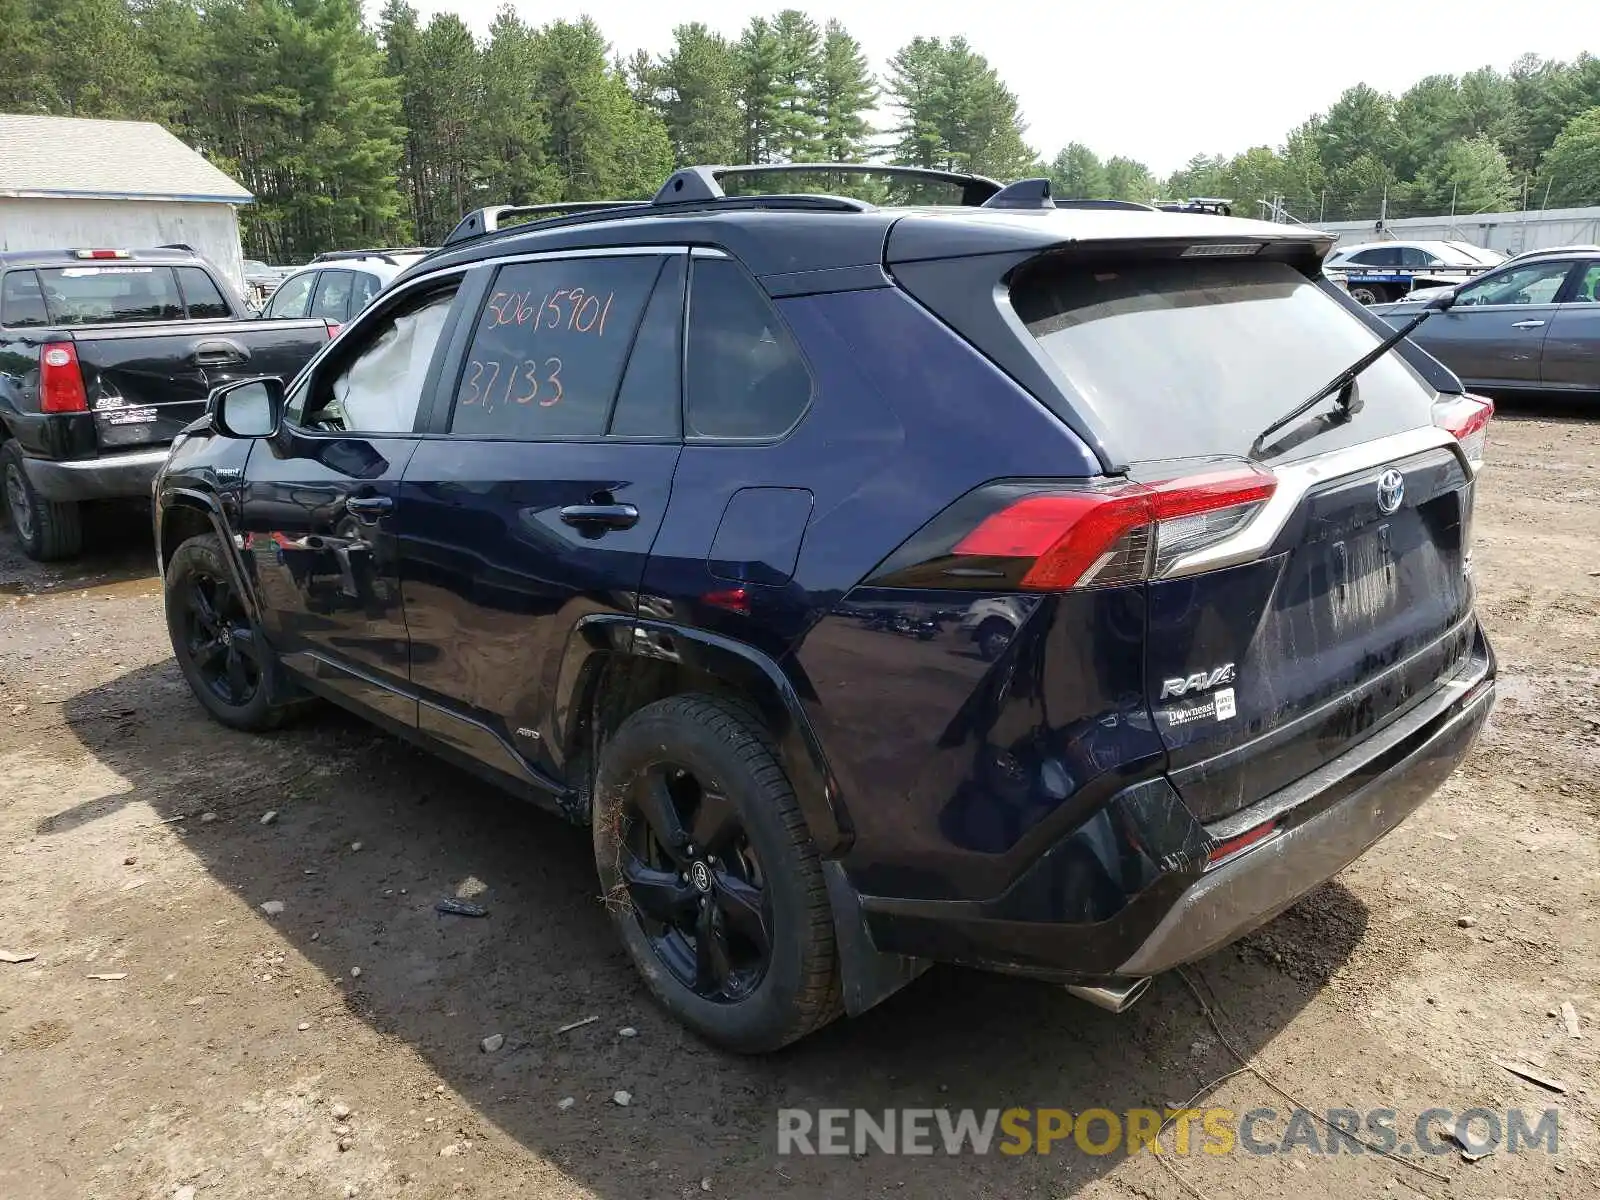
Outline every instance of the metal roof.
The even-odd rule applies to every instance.
[[[157,123],[13,114],[0,114],[0,197],[134,199],[243,204],[253,201],[252,194]]]

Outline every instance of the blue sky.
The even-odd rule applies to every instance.
[[[1120,0],[1110,3],[1023,3],[1019,0],[859,0],[859,3],[796,3],[819,22],[837,16],[863,44],[876,70],[912,35],[966,36],[1019,96],[1031,144],[1047,158],[1068,141],[1082,141],[1104,157],[1121,153],[1141,160],[1165,175],[1198,152],[1231,154],[1256,144],[1277,144],[1292,125],[1331,104],[1344,88],[1360,80],[1396,93],[1429,73],[1459,73],[1489,64],[1503,70],[1525,51],[1569,60],[1583,50],[1600,51],[1596,0],[1451,0],[1447,4],[1394,0],[1354,0],[1314,5],[1256,0]],[[754,14],[770,14],[785,5],[713,0],[524,0],[516,6],[533,23],[589,13],[621,52],[669,47],[673,25],[697,20],[732,36]],[[456,11],[481,35],[502,0],[414,0],[420,12]]]

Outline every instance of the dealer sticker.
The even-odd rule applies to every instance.
[[[1213,695],[1216,720],[1220,721],[1230,719],[1237,715],[1234,688],[1225,688],[1216,691]]]

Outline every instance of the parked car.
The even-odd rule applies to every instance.
[[[309,264],[284,278],[262,310],[261,317],[271,319],[293,319],[311,316],[342,324],[369,304],[376,295],[406,268],[421,260],[430,251],[426,248],[333,251],[319,255]]]
[[[1409,318],[1422,303],[1444,293],[1455,297],[1452,308],[1432,318],[1412,336],[1421,346],[1456,372],[1471,387],[1494,391],[1545,391],[1600,396],[1600,249],[1580,249],[1521,256],[1463,286],[1414,294],[1412,302],[1375,307],[1369,311],[1394,324]]]
[[[294,271],[294,267],[272,266],[259,260],[245,259],[243,263],[246,298],[252,308],[259,310],[286,277]]]
[[[202,413],[210,389],[247,376],[295,373],[330,336],[323,321],[300,321],[270,328],[260,326],[215,266],[187,249],[163,248],[146,250],[88,249],[0,253],[0,469],[13,532],[24,552],[35,559],[71,558],[82,545],[81,501],[149,497],[151,482],[175,433]]]
[[[503,228],[514,208],[471,213],[438,252],[404,272],[294,379],[229,384],[175,448],[157,483],[157,537],[173,651],[200,704],[227,726],[264,730],[319,695],[590,827],[601,893],[625,948],[659,1003],[710,1042],[765,1052],[873,1005],[936,960],[1034,975],[1115,1010],[1137,999],[1154,974],[1204,955],[1273,916],[1343,867],[1419,805],[1467,752],[1494,699],[1494,660],[1472,607],[1471,501],[1492,408],[1321,277],[1327,237],[1298,227],[1148,210],[1054,209],[1042,184],[902,169],[897,174],[952,189],[956,206],[904,209],[821,195],[727,195],[721,182],[797,167],[681,170],[649,201]],[[992,600],[1017,626],[987,663],[957,618]]]
[[[1386,303],[1401,298],[1415,288],[1458,283],[1503,262],[1504,255],[1460,241],[1383,241],[1339,246],[1326,260],[1326,269],[1343,275],[1354,298],[1364,304]]]

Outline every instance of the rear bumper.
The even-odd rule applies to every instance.
[[[149,496],[153,479],[167,457],[169,447],[163,447],[77,460],[23,459],[32,486],[46,499],[62,502]]]
[[[1194,819],[1165,780],[1142,784],[1121,794],[1097,816],[1045,853],[1004,895],[988,902],[935,902],[863,896],[861,904],[873,942],[884,951],[1063,981],[1107,981],[1151,975],[1203,957],[1273,918],[1352,862],[1423,803],[1466,756],[1492,708],[1495,692],[1493,655],[1480,631],[1470,654],[1456,674],[1411,711],[1310,775],[1224,820],[1205,827]],[[1277,822],[1269,836],[1214,864],[1208,860],[1213,848],[1270,820]]]

